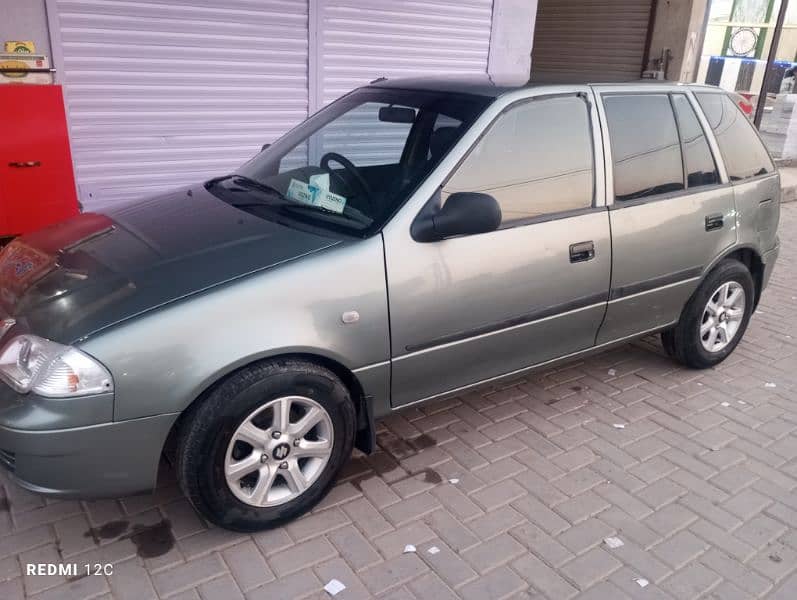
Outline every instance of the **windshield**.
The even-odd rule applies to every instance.
[[[484,97],[438,92],[372,88],[362,88],[347,95],[322,110],[267,148],[232,175],[210,181],[206,185],[215,195],[235,206],[267,219],[285,218],[328,230],[364,236],[379,230],[427,176],[492,100]]]

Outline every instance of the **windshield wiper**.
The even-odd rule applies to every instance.
[[[236,184],[242,185],[245,187],[255,189],[266,193],[270,195],[276,196],[283,200],[287,200],[282,192],[281,192],[275,187],[239,174],[234,174],[230,176]]]
[[[223,181],[233,180],[233,183],[237,184],[249,189],[254,189],[268,194],[272,196],[276,196],[282,200],[286,200],[285,196],[276,188],[267,184],[255,180],[235,173],[217,177],[209,180],[205,184],[206,190],[214,186]],[[254,205],[263,203],[251,203]]]

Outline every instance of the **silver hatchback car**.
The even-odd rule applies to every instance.
[[[665,351],[688,367],[707,368],[725,359],[739,343],[778,257],[779,175],[753,127],[730,98],[719,89],[654,83],[501,87],[486,80],[381,80],[349,93],[305,121],[232,174],[155,197],[96,211],[13,241],[0,255],[0,461],[23,488],[60,497],[120,496],[153,488],[162,454],[172,461],[185,495],[212,523],[243,532],[273,526],[307,511],[325,495],[355,446],[368,453],[375,448],[374,420],[403,407],[592,352],[651,332],[661,332]]]

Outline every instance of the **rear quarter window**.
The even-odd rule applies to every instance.
[[[698,101],[713,131],[731,181],[739,181],[774,172],[774,166],[766,149],[751,124],[731,99],[724,94],[718,93],[695,93]]]

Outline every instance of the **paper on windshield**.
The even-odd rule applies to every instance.
[[[299,180],[291,179],[286,196],[290,199],[301,203],[313,205],[338,214],[343,214],[347,201],[345,197],[334,193],[329,190],[329,175],[315,175],[310,178],[310,185]]]
[[[340,214],[344,211],[347,199],[342,196],[329,191],[318,191],[314,198],[314,205],[318,206],[327,210]]]
[[[291,200],[306,204],[313,204],[313,193],[311,190],[309,185],[299,180],[291,179],[286,196]]]

